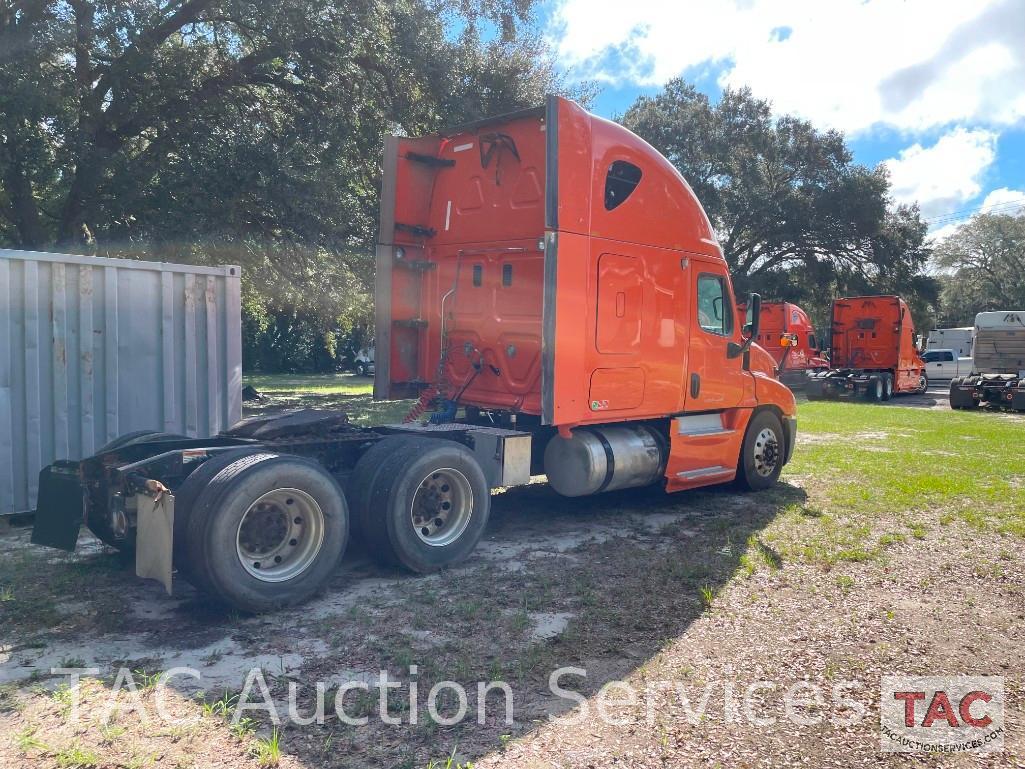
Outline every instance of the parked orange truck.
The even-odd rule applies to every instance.
[[[896,393],[924,393],[929,386],[925,366],[916,344],[915,327],[906,303],[898,296],[866,296],[837,299],[833,302],[830,355],[830,369],[811,374],[806,391],[809,399],[860,397],[875,401],[889,400]]]
[[[755,341],[770,353],[776,362],[779,380],[793,389],[804,388],[810,373],[827,370],[830,362],[823,356],[814,327],[807,313],[797,305],[789,302],[763,302],[761,304],[759,333]],[[739,304],[738,309],[738,319],[743,325],[748,319],[748,309],[746,304]]]
[[[796,408],[793,394],[774,377],[772,358],[737,323],[730,277],[708,219],[686,181],[664,157],[623,127],[589,114],[572,102],[553,96],[545,106],[417,138],[388,138],[385,147],[377,269],[376,398],[419,398],[414,414],[434,408],[432,420],[369,429],[351,425],[342,413],[309,411],[247,421],[212,440],[156,435],[129,436],[85,461],[57,463],[43,472],[34,541],[73,548],[81,518],[104,541],[136,554],[137,572],[170,582],[171,563],[212,596],[244,610],[262,610],[303,600],[328,579],[346,546],[351,516],[375,558],[424,574],[460,562],[473,550],[488,522],[491,489],[526,484],[532,474],[545,473],[554,490],[569,497],[661,483],[671,492],[735,480],[751,490],[774,485],[796,442]],[[757,319],[760,298],[748,297]]]

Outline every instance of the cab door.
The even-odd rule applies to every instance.
[[[687,375],[685,381],[687,411],[708,411],[734,407],[741,402],[749,375],[744,369],[744,355],[729,359],[727,349],[730,342],[741,342],[741,334],[733,302],[733,294],[729,279],[722,266],[695,260],[692,265],[691,274],[692,313]]]

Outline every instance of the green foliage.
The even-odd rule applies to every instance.
[[[936,250],[937,264],[950,272],[943,286],[942,301],[944,325],[964,326],[973,325],[975,314],[982,311],[1020,309],[1025,307],[1025,215],[1014,216],[1003,214],[979,214],[940,242]]]
[[[531,20],[532,0],[370,0],[356,4],[331,0],[190,0],[169,4],[152,0],[114,0],[104,3],[0,0],[0,245],[207,264],[237,264],[243,268],[245,359],[255,369],[326,372],[368,341],[382,142],[387,133],[421,134],[455,123],[539,103],[546,92],[563,90],[547,49]]]
[[[811,313],[820,328],[826,328],[830,300],[837,295],[896,292],[908,299],[920,325],[928,324],[937,289],[932,280],[921,275],[929,255],[923,244],[926,230],[916,207],[888,206],[888,180],[882,168],[871,170],[854,163],[841,133],[817,130],[808,122],[789,115],[773,117],[770,103],[755,98],[749,90],[725,90],[717,105],[684,81],[676,78],[655,96],[638,98],[621,120],[672,161],[692,186],[716,230],[739,293],[757,289],[765,298],[799,302]]]

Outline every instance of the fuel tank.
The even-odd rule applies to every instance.
[[[561,495],[569,497],[584,496],[601,492],[653,484],[663,477],[667,460],[668,448],[665,438],[652,426],[634,424],[589,427],[575,429],[568,440],[557,435],[551,439],[545,450],[544,465],[550,485]]]

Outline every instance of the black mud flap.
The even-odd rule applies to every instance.
[[[74,552],[84,514],[84,491],[79,476],[79,462],[59,461],[41,470],[39,477],[39,487],[35,520],[31,538],[31,543]]]

